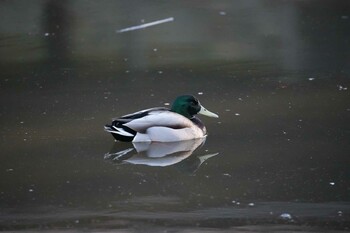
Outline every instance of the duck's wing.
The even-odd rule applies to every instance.
[[[170,111],[168,108],[162,107],[154,107],[156,108],[151,108],[143,110],[129,114],[123,116],[118,118],[113,118],[113,121],[117,120],[123,122],[127,122],[132,121],[132,120],[141,118],[151,114],[155,112]]]
[[[181,129],[193,126],[193,125],[192,121],[181,115],[170,111],[168,109],[167,111],[161,110],[154,110],[149,112],[148,113],[148,114],[136,119],[134,119],[125,123],[124,125],[133,130],[137,132],[144,133],[148,128],[155,127],[165,127],[175,129]]]

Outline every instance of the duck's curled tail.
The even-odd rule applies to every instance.
[[[108,124],[104,126],[104,130],[112,134],[112,135],[116,140],[121,141],[125,141],[127,142],[132,141],[136,134],[136,132],[123,124],[126,122],[117,121],[119,120],[115,120],[110,124],[112,125],[108,125]]]

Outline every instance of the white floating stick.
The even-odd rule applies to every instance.
[[[174,21],[174,18],[172,17],[164,19],[161,20],[155,21],[152,22],[139,25],[126,28],[119,30],[115,31],[118,33],[121,33],[129,31],[137,30],[145,28],[152,26],[153,26],[164,23]]]

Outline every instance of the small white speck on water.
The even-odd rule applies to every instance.
[[[167,102],[163,104],[166,106],[169,106],[171,104]]]
[[[130,73],[130,71],[128,70],[126,70],[125,73]]]
[[[156,48],[154,48],[153,51],[156,52],[159,50]]]
[[[228,109],[225,109],[226,112],[230,112],[232,110]]]
[[[31,192],[34,192],[34,189],[30,189],[27,191]]]
[[[239,113],[235,113],[235,116],[240,116],[240,114]]]
[[[5,172],[11,172],[15,170],[11,168],[10,168],[5,170],[7,171]]]
[[[75,220],[75,223],[78,224],[79,224],[80,221],[79,220]]]
[[[163,74],[163,71],[158,71],[158,74]]]
[[[239,97],[238,99],[239,101],[243,101],[243,99]]]
[[[21,121],[20,124],[24,124],[24,121]]]
[[[308,78],[309,81],[311,81],[315,80],[315,78]]]
[[[47,37],[51,34],[47,32],[43,35],[46,37]]]
[[[337,213],[340,218],[343,214],[343,212],[339,210]]]
[[[329,182],[330,185],[333,186],[335,185],[335,182]]]
[[[242,204],[238,201],[234,200],[230,201],[232,202],[232,204],[238,205]]]
[[[200,95],[203,95],[203,92],[199,92],[196,94]]]
[[[225,11],[220,11],[219,14],[223,16],[227,14],[226,13]]]
[[[253,203],[249,203],[248,206],[250,207],[254,207],[256,205]]]

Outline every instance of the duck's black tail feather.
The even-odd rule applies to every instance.
[[[137,133],[133,130],[123,125],[124,122],[121,122],[117,120],[114,120],[111,125],[106,125],[104,126],[104,130],[112,134],[112,135],[116,140],[120,141],[124,141],[128,142],[132,141],[136,134]]]

